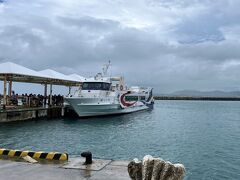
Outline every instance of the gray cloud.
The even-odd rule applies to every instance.
[[[230,0],[223,2],[206,0],[202,1],[188,1],[140,0],[136,2],[116,1],[105,1],[101,3],[97,1],[72,1],[54,0],[50,2],[37,0],[29,2],[25,0],[14,1],[10,0],[0,4],[0,62],[7,61],[12,61],[37,70],[51,68],[67,74],[76,73],[85,76],[93,75],[101,69],[101,65],[111,60],[113,65],[111,74],[123,74],[129,84],[152,86],[159,92],[169,92],[181,89],[190,89],[211,90],[215,89],[230,90],[236,90],[238,82],[240,61],[239,40],[240,22],[238,21],[240,14],[237,8],[240,4],[237,0]]]

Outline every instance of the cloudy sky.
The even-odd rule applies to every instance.
[[[240,90],[240,0],[113,0],[36,0],[32,1],[26,0],[0,0],[0,62],[11,61],[36,70],[50,68],[66,74],[77,73],[86,77],[94,74],[101,70],[101,66],[110,59],[112,63],[112,74],[124,75],[128,84],[134,85],[153,86],[157,92],[165,93],[183,89],[212,90]]]

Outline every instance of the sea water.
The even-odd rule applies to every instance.
[[[22,122],[0,123],[0,148],[6,148],[28,150],[55,151],[67,152],[71,155],[80,155],[81,152],[88,150],[92,152],[94,157],[106,159],[117,159],[130,160],[134,158],[142,159],[144,155],[149,154],[156,157],[160,157],[173,163],[182,163],[186,166],[187,174],[186,179],[192,180],[203,179],[225,180],[227,179],[236,180],[240,179],[240,102],[206,101],[156,101],[153,111],[138,112],[126,115],[84,119],[72,118],[65,118],[50,120],[44,119]]]

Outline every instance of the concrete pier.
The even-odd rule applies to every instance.
[[[21,121],[33,119],[39,118],[43,117],[54,118],[60,117],[64,115],[64,111],[63,107],[59,106],[54,106],[52,107],[44,107],[28,108],[16,109],[0,110],[0,123],[3,122]]]
[[[128,161],[124,161],[102,160],[97,160],[100,164],[100,169],[90,170],[92,169],[82,167],[79,163],[79,168],[75,164],[75,168],[63,167],[69,164],[32,164],[25,162],[18,162],[11,160],[0,159],[0,180],[10,179],[13,180],[30,180],[34,179],[49,180],[65,180],[69,179],[74,180],[130,180],[127,169]],[[74,158],[69,161],[70,166],[72,162],[76,162],[80,158]],[[85,160],[81,160],[82,162]]]

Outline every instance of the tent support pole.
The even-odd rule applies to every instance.
[[[71,92],[71,86],[69,86],[69,91],[68,93],[70,96]]]
[[[52,84],[50,84],[50,101],[49,105],[52,106]]]
[[[47,102],[47,84],[44,84],[44,106],[46,106]]]
[[[11,97],[12,93],[12,80],[10,80],[8,86],[8,96]]]
[[[4,88],[3,92],[4,94],[3,103],[4,109],[6,107],[7,103],[7,75],[5,75],[4,78]]]

